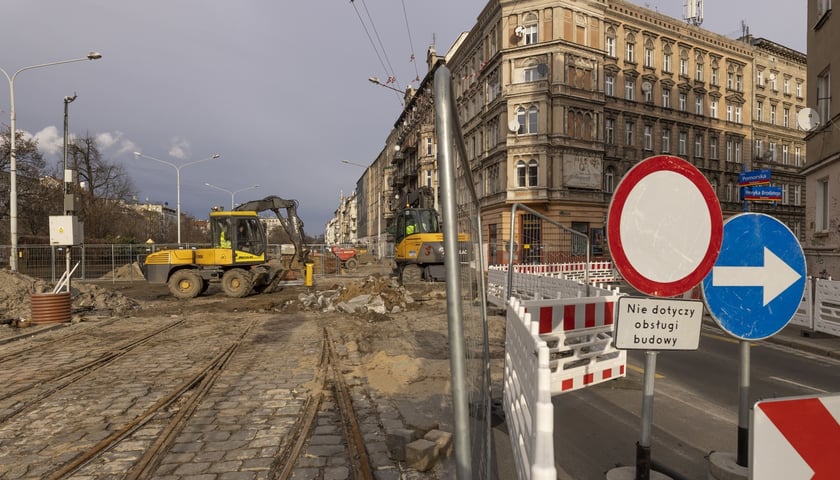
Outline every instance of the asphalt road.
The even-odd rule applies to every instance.
[[[706,322],[702,330],[699,348],[695,351],[661,352],[657,354],[651,451],[654,468],[676,479],[701,479],[708,475],[708,455],[714,451],[736,453],[739,409],[739,340],[732,338],[711,322]],[[626,378],[554,397],[555,413],[555,463],[570,479],[603,479],[606,472],[617,466],[635,465],[636,442],[640,439],[641,424],[642,384],[645,363],[643,351],[630,351],[628,357],[628,374]],[[802,339],[786,345],[770,340],[752,343],[750,349],[750,407],[757,400],[840,391],[840,362],[829,356],[838,339],[825,340],[831,347],[824,351],[808,347],[823,340]]]

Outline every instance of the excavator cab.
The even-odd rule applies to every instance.
[[[213,241],[213,248],[228,249],[233,249],[237,252],[245,253],[255,256],[263,256],[266,248],[266,239],[264,231],[256,215],[250,215],[244,216],[230,212],[223,214],[211,216],[211,233]]]

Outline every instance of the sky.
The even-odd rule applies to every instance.
[[[138,201],[177,205],[176,167],[132,155],[135,151],[180,166],[181,211],[203,219],[214,204],[229,208],[232,191],[237,204],[271,195],[297,200],[307,235],[320,235],[339,204],[342,193],[350,195],[365,169],[376,158],[401,111],[401,94],[368,81],[373,76],[399,90],[418,85],[426,72],[425,53],[431,44],[443,55],[462,32],[471,30],[486,0],[400,0],[306,1],[244,0],[229,2],[198,0],[149,0],[137,1],[93,0],[6,0],[0,18],[0,67],[10,76],[23,67],[85,57],[91,51],[102,53],[102,59],[23,70],[14,80],[16,128],[36,138],[49,164],[58,165],[62,158],[64,96],[78,95],[68,107],[70,136],[95,135],[105,160],[123,166],[135,185]],[[740,35],[742,20],[754,34],[806,53],[806,0],[705,0],[703,28],[734,38]],[[684,0],[653,0],[636,3],[681,20]],[[9,125],[9,89],[0,86],[0,125]],[[203,161],[217,153],[218,159]]]

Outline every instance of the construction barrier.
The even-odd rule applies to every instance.
[[[607,295],[551,300],[523,300],[520,304],[531,317],[538,326],[538,332],[549,347],[551,390],[553,395],[575,390],[600,383],[626,375],[626,351],[615,348],[614,341],[615,307],[620,294],[607,290],[597,289],[595,293],[607,293]]]
[[[504,383],[504,406],[518,479],[544,480],[556,480],[557,474],[554,464],[553,437],[553,405],[551,400],[550,369],[549,365],[550,351],[545,341],[540,338],[538,323],[533,321],[517,299],[512,298],[506,309],[507,325],[506,329]]]
[[[822,332],[837,336],[840,336],[840,282],[829,280],[818,279],[815,283],[813,318],[814,331]]]
[[[803,293],[803,297],[798,308],[790,322],[790,324],[800,326],[812,330],[814,329],[813,302],[813,279],[809,277],[806,283],[805,289]]]
[[[582,284],[583,278],[568,278],[564,273],[524,273],[519,271],[521,265],[517,265],[512,276],[512,284],[510,296],[524,300],[530,300],[583,297],[593,295],[603,295],[603,293],[593,292],[592,287]],[[506,266],[491,266],[488,272],[487,288],[488,292],[488,301],[499,308],[503,308],[506,303],[508,275]],[[591,280],[591,284],[597,284],[597,280]]]

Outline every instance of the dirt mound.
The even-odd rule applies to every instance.
[[[43,280],[6,270],[0,270],[0,319],[28,319],[31,314],[31,295],[35,293],[49,293],[53,291],[53,285]],[[138,303],[120,294],[90,283],[72,282],[71,297],[72,306],[74,313],[106,310],[118,314],[138,307]]]
[[[138,262],[134,262],[134,263],[121,266],[101,277],[103,279],[112,279],[120,281],[137,280],[145,279],[144,275]]]

